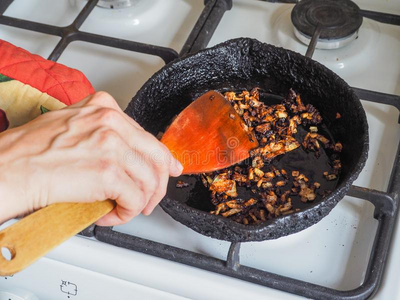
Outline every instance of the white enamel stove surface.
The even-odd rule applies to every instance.
[[[108,245],[91,239],[74,237],[26,270],[12,277],[0,278],[0,299],[20,299],[4,296],[10,291],[31,300],[34,294],[39,299],[178,299],[182,297],[198,299],[302,299],[300,297],[161,259]],[[317,224],[299,233],[272,241],[242,244],[241,264],[342,290],[353,289],[363,281],[377,223],[372,217],[373,206],[367,202],[346,196],[329,215]],[[131,8],[113,11],[95,8],[80,30],[170,47],[179,52],[203,7],[202,1],[174,0],[141,0]],[[336,72],[352,86],[400,95],[400,28],[364,19],[358,39],[346,47],[336,50],[315,50],[314,58]],[[59,61],[84,72],[96,89],[109,91],[124,108],[143,83],[164,64],[156,57],[76,41],[68,46]],[[291,5],[267,3],[253,0],[235,0],[233,9],[225,14],[211,41],[210,46],[234,37],[251,37],[302,53],[306,52],[306,47],[295,38],[290,20]],[[386,189],[399,138],[398,112],[394,108],[362,101],[368,117],[371,144],[368,162],[356,184],[380,190]],[[207,238],[175,222],[158,207],[150,217],[140,216],[117,230],[200,253],[224,259],[230,243]],[[6,15],[62,26],[70,23],[86,2],[82,0],[16,0],[7,11]],[[45,57],[49,55],[59,38],[12,28],[0,26],[0,37]],[[399,299],[400,233],[397,229],[382,287],[374,299]],[[364,9],[400,14],[399,0],[381,1],[360,1],[356,3]]]

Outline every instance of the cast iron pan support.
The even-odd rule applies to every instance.
[[[0,3],[0,15],[2,15],[8,7],[13,1],[14,0],[2,0]]]
[[[305,56],[311,58],[314,52],[320,35],[323,28],[323,27],[319,22],[315,29],[309,45],[306,52]]]
[[[226,266],[234,271],[237,271],[240,265],[240,247],[241,243],[237,242],[233,242],[230,247],[228,253],[227,259]]]
[[[5,10],[12,2],[8,0],[4,4],[0,3],[0,24],[6,25],[23,29],[61,37],[61,39],[53,51],[48,58],[50,60],[57,61],[67,46],[74,41],[81,41],[137,52],[147,54],[159,56],[167,63],[178,57],[177,51],[169,48],[116,38],[80,31],[79,29],[96,5],[99,0],[89,0],[85,6],[73,22],[73,23],[65,27],[61,27],[15,18],[2,15]]]
[[[232,0],[204,0],[205,6],[198,20],[190,34],[181,51],[179,56],[189,53],[195,52],[200,50],[206,48],[214,32],[221,20],[223,16],[226,11],[232,9]]]
[[[360,12],[362,16],[367,18],[372,19],[379,22],[388,24],[400,26],[400,16],[392,14],[377,12],[366,10],[360,9]]]

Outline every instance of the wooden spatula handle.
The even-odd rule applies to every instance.
[[[84,229],[112,210],[115,204],[113,200],[107,200],[91,203],[60,203],[51,205],[35,212],[0,232],[0,248],[8,248],[12,255],[12,259],[7,261],[0,252],[0,275],[5,276],[14,274],[22,270],[50,251],[55,247]]]

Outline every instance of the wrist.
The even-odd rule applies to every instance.
[[[18,175],[13,172],[10,167],[7,163],[1,163],[0,166],[0,224],[1,224],[10,219],[14,218],[27,212],[28,206],[23,199],[21,192],[22,192],[23,188],[19,188],[15,186],[19,182],[18,178],[21,179]],[[0,157],[2,156],[0,152]]]
[[[2,176],[0,176],[0,224],[1,224],[8,220],[17,216],[18,216],[18,208],[15,202],[12,198],[7,188],[7,183],[2,180]]]

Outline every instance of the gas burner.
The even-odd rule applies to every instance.
[[[133,5],[135,1],[136,2],[139,0],[99,0],[98,4],[97,5],[104,8],[115,9],[129,7]]]
[[[294,6],[291,15],[291,19],[294,26],[294,32],[297,38],[303,43],[308,45],[312,37],[317,26],[319,26],[321,30],[316,47],[322,49],[334,49],[342,47],[346,45],[358,37],[358,31],[363,21],[359,7],[353,2],[349,0],[303,0]]]

